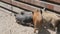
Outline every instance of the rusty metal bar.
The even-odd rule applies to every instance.
[[[18,6],[27,10],[34,11],[35,9],[39,9],[37,10],[41,9],[27,4],[16,1],[14,1],[11,3],[9,2],[12,0],[1,0],[10,4]]]
[[[44,7],[55,11],[59,13],[60,13],[60,5],[58,5],[46,2],[38,0],[19,0],[21,1],[32,4],[38,6]],[[33,11],[37,8],[38,10],[39,8],[26,4],[21,2],[18,2],[14,0],[12,1],[12,5],[15,5],[23,8],[29,10]],[[3,1],[11,4],[10,1],[12,0],[1,0]]]
[[[56,3],[60,3],[60,0],[47,0],[49,1],[56,2]]]
[[[35,5],[43,7],[56,11],[60,13],[60,5],[58,5],[46,2],[38,0],[19,0],[20,2],[24,2]]]

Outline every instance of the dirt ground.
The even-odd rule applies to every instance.
[[[21,25],[17,23],[16,22],[14,15],[12,15],[8,12],[4,12],[7,10],[2,10],[0,7],[0,33],[3,34],[56,34],[56,31],[53,31],[49,29],[45,29],[43,26],[41,30],[38,31],[40,32],[34,33],[33,30],[35,30],[31,27]],[[57,34],[58,34],[58,33],[57,32]]]

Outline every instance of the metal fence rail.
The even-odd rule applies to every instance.
[[[59,9],[60,9],[60,5],[54,4],[47,2],[36,0],[18,0],[21,2],[32,4],[38,6],[44,7],[49,9],[52,10],[56,11],[60,13],[60,10],[56,10]]]
[[[58,13],[60,13],[60,5],[58,5],[46,2],[38,0],[19,0],[19,2],[15,0],[11,1],[13,0],[0,0],[3,2],[16,6],[27,10],[34,11],[36,9],[40,9],[41,6],[43,8],[44,7],[50,10],[52,10]]]

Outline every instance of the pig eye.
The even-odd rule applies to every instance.
[[[25,12],[21,12],[22,16],[24,13]]]

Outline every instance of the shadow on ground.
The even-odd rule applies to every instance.
[[[55,34],[60,34],[60,23],[57,28],[57,33]]]
[[[47,30],[47,29],[51,29],[49,30],[54,31],[50,26],[50,24],[48,23],[44,23],[41,28],[40,27],[37,34],[50,34],[52,33]],[[33,27],[34,28],[33,26],[25,25],[27,24],[22,24],[18,22],[18,24],[29,27]]]
[[[43,27],[40,29],[39,28],[38,34],[50,34],[50,32],[46,29]]]
[[[38,34],[52,34],[46,29],[49,29],[53,31],[55,31],[50,28],[50,24],[48,23],[44,23],[41,27],[40,29],[39,27]]]

